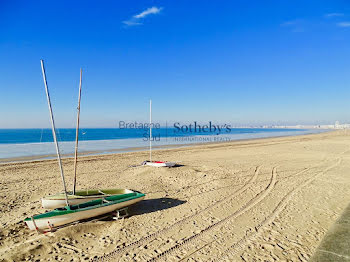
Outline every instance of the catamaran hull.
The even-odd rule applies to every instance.
[[[42,218],[33,220],[25,221],[30,230],[47,230],[52,228],[62,226],[74,222],[95,217],[105,214],[107,214],[120,209],[134,204],[144,199],[144,196],[138,198],[111,205],[99,207],[100,208],[91,209],[63,215],[55,216],[56,217]]]
[[[44,199],[43,197],[42,202],[42,204],[43,208],[48,209],[54,209],[58,208],[63,207],[67,204],[66,203],[65,199]],[[69,198],[69,204],[71,205],[80,204],[93,200],[101,199],[106,196],[101,196],[97,197],[93,197],[77,198]]]
[[[147,162],[144,164],[148,166],[159,167],[173,167],[177,164],[173,162]]]
[[[71,194],[73,193],[69,193],[68,196],[69,204],[72,205],[81,204],[89,201],[96,200],[104,198],[108,196],[125,194],[130,193],[134,192],[133,191],[128,189],[100,189],[102,190],[95,189],[91,189],[84,191],[86,190],[77,191],[76,195]],[[63,193],[60,193],[60,194],[48,196],[44,198],[42,198],[42,207],[46,209],[53,209],[60,208],[66,206],[66,204],[65,197]],[[81,193],[83,193],[86,195],[81,195]],[[100,193],[101,194],[96,194],[96,193]]]

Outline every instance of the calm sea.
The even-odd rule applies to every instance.
[[[232,128],[229,130],[222,130],[219,132],[193,132],[185,129],[181,130],[174,128],[157,128],[152,130],[153,146],[175,145],[173,146],[194,143],[217,142],[223,142],[233,140],[298,135],[323,132],[321,130],[291,129],[242,128]],[[149,129],[139,129],[99,128],[82,128],[79,132],[79,152],[93,152],[94,154],[110,152],[119,152],[127,150],[133,151],[146,149],[149,143]],[[55,151],[51,129],[0,129],[0,159],[8,158],[35,157],[54,155]],[[57,129],[57,137],[61,148],[62,154],[68,155],[74,153],[75,129]]]

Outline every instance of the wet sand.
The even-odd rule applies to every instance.
[[[147,159],[148,152],[136,152],[110,155],[88,156],[80,158],[78,166],[78,188],[105,188],[114,187],[135,189],[147,194],[145,200],[130,208],[131,217],[118,221],[96,221],[66,227],[45,235],[29,231],[23,222],[25,217],[44,212],[40,205],[40,197],[62,190],[57,162],[53,160],[5,164],[0,165],[0,258],[6,261],[81,261],[96,257],[108,261],[308,261],[325,234],[350,202],[350,131],[337,131],[329,133],[204,145],[154,151],[153,158],[159,160],[175,161],[181,165],[175,168],[130,167]],[[73,160],[66,158],[63,162],[68,188],[72,188]]]

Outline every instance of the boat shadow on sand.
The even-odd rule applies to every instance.
[[[186,165],[180,164],[175,164],[172,168],[184,167]]]
[[[171,198],[156,198],[154,199],[150,199],[144,200],[133,205],[128,208],[129,214],[131,216],[135,216],[150,213],[167,209],[175,207],[183,204],[187,202],[187,201]]]

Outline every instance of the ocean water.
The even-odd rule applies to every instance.
[[[196,130],[173,128],[165,128],[156,128],[152,130],[152,144],[154,147],[161,146],[176,146],[197,143],[222,142],[234,140],[271,137],[299,135],[305,134],[318,133],[325,130],[289,129],[244,128],[236,128],[216,130],[205,130],[208,132],[199,132],[202,130]],[[83,128],[79,130],[79,152],[83,153],[98,154],[114,152],[146,150],[149,145],[149,129],[130,129],[108,128]],[[31,159],[38,159],[56,156],[51,129],[0,129],[0,159],[5,159],[31,157]],[[57,129],[57,135],[62,155],[70,156],[74,152],[75,138],[75,129]]]

